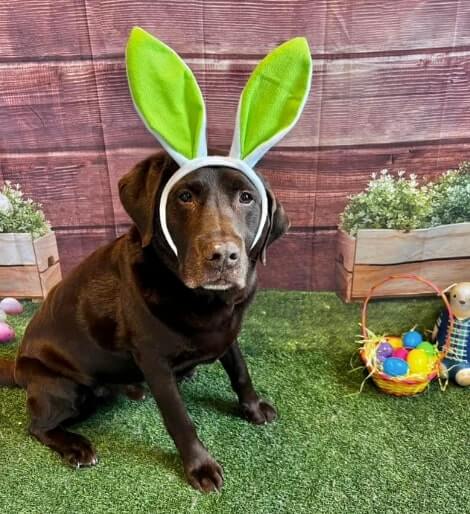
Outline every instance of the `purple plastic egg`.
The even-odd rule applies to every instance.
[[[0,343],[5,343],[9,342],[14,339],[15,335],[15,333],[13,329],[7,324],[3,322],[0,322]]]
[[[23,307],[21,303],[17,300],[14,298],[8,297],[0,301],[0,309],[1,309],[8,315],[14,315],[21,314],[23,311]]]
[[[393,348],[390,344],[386,342],[383,342],[378,345],[376,352],[376,356],[379,361],[383,361],[387,358],[391,356],[393,352]]]

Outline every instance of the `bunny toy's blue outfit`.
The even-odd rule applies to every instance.
[[[443,362],[448,371],[449,377],[454,380],[457,373],[461,370],[466,369],[470,369],[470,318],[461,320],[455,318],[453,330],[451,336],[451,341],[449,350],[447,355]],[[440,315],[436,323],[438,328],[437,339],[439,349],[442,350],[445,344],[449,327],[449,314],[446,309]]]

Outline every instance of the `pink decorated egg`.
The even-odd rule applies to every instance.
[[[21,303],[17,300],[14,298],[8,297],[0,301],[0,309],[4,311],[7,315],[14,315],[21,314],[23,311],[23,307]]]
[[[406,360],[409,352],[406,348],[402,347],[400,348],[396,348],[393,352],[392,356],[401,359]]]
[[[15,335],[15,333],[13,329],[6,323],[2,322],[0,322],[0,343],[5,343],[9,342],[14,339]]]

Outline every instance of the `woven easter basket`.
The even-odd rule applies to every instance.
[[[368,295],[364,302],[362,310],[362,336],[365,342],[360,351],[360,356],[369,373],[369,375],[379,389],[385,393],[396,396],[413,396],[423,392],[427,389],[430,383],[439,376],[440,366],[447,353],[450,346],[451,336],[454,324],[454,317],[449,303],[444,293],[434,284],[430,281],[417,275],[411,274],[399,274],[390,276],[374,285],[369,291]],[[369,341],[369,332],[367,326],[367,310],[369,302],[374,292],[385,283],[394,280],[405,280],[403,279],[415,280],[425,284],[435,291],[437,295],[441,297],[449,313],[449,329],[447,332],[447,338],[443,350],[439,353],[431,371],[426,375],[422,374],[418,375],[408,375],[405,377],[393,377],[386,374],[373,365],[376,348],[380,342]]]

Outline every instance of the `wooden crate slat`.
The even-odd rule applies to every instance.
[[[43,272],[59,261],[59,257],[56,239],[55,234],[52,232],[33,241],[33,243],[36,259],[37,264],[39,272]]]
[[[60,263],[58,262],[53,265],[46,270],[40,274],[40,282],[41,284],[43,297],[45,298],[52,288],[58,283],[59,283],[62,277],[61,272]]]
[[[454,259],[450,261],[446,260],[429,261],[417,263],[410,263],[386,266],[358,265],[354,268],[352,298],[364,298],[368,293],[370,287],[391,275],[398,274],[417,274],[435,283],[439,288],[443,289],[453,283],[463,281],[470,281],[470,259]],[[400,296],[418,294],[436,294],[420,282],[409,280],[397,280],[385,283],[380,290],[375,293],[375,297]]]
[[[470,256],[470,222],[415,230],[410,232],[376,229],[359,230],[357,236],[356,251],[355,264],[376,264],[380,265],[419,261],[443,259],[450,259]]]
[[[35,265],[36,261],[31,235],[22,233],[0,233],[0,266],[29,265]]]
[[[337,237],[337,259],[341,265],[345,268],[346,271],[352,271],[354,267],[355,262],[356,246],[356,239],[348,234],[342,230],[338,230]]]
[[[12,296],[16,298],[42,298],[42,288],[37,266],[33,266],[0,266],[0,296]]]

